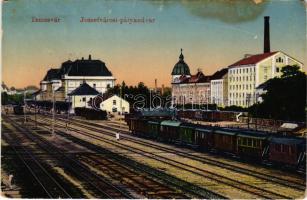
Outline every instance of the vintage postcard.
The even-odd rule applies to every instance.
[[[2,33],[1,96],[1,197],[23,199],[181,199],[305,199],[306,181],[306,29],[307,0],[69,0],[3,0],[1,22]]]

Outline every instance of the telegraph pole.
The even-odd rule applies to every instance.
[[[37,100],[35,95],[35,114],[34,112],[35,116],[35,126],[37,129],[37,112],[36,114],[37,110]]]
[[[247,94],[246,98],[247,98],[248,112],[248,125],[247,123],[248,126],[248,130],[250,127],[250,115],[249,111],[250,99],[250,94]]]
[[[55,132],[55,129],[54,131],[55,127],[55,92],[53,87],[53,104],[52,109],[53,107],[52,111],[53,109],[52,118],[52,136],[54,139],[55,134],[54,136]]]
[[[23,108],[24,114],[24,125],[26,122],[26,89],[24,92],[24,110]]]
[[[207,112],[208,110],[209,98],[209,88],[207,91]]]
[[[149,89],[150,91],[150,96],[149,107],[149,111],[151,111],[151,91],[152,93],[151,89]]]
[[[70,105],[70,96],[68,96],[68,103],[67,114],[66,127],[66,131],[68,134],[68,129],[69,119]]]

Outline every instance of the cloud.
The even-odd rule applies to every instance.
[[[256,19],[260,15],[262,14],[267,4],[264,0],[180,0],[182,1],[174,0],[144,0],[156,6],[165,8],[180,4],[184,8],[190,13],[201,18],[208,19],[206,18],[216,19],[222,21],[226,23],[239,23]]]

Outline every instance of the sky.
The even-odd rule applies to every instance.
[[[30,85],[39,85],[48,69],[60,67],[62,63],[69,59],[71,60],[87,58],[90,53],[92,58],[103,60],[120,84],[123,80],[129,85],[134,85],[141,81],[152,87],[156,78],[159,85],[170,86],[171,72],[178,59],[181,47],[192,74],[196,73],[199,67],[206,76],[243,58],[244,54],[257,54],[263,52],[263,16],[270,16],[271,38],[271,51],[282,51],[306,64],[306,5],[300,0],[172,0],[20,0],[10,0],[2,4],[2,79],[9,87],[13,86],[20,88]],[[135,18],[154,19],[151,23],[118,23],[80,22],[81,17],[88,18],[115,18],[119,20],[125,18]],[[32,22],[33,17],[38,18],[60,18],[60,23]]]

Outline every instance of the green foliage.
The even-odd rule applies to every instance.
[[[2,92],[1,95],[1,105],[5,105],[8,104],[8,94],[6,92]]]
[[[5,92],[2,92],[1,95],[1,103],[2,105],[11,104],[23,104],[24,98],[24,94],[19,94],[9,95]],[[31,96],[30,94],[26,94],[26,98],[30,98]]]
[[[263,102],[254,105],[249,108],[251,114],[255,117],[269,118],[276,119],[294,121],[305,121],[306,90],[306,77],[305,73],[299,70],[299,67],[295,66],[285,66],[282,70],[283,75],[279,78],[275,78],[268,81],[265,88],[267,92],[262,95]]]
[[[154,97],[159,94],[157,94],[152,90],[151,92],[150,90],[143,82],[139,82],[137,86],[127,86],[125,82],[123,81],[121,85],[116,85],[112,88],[109,88],[105,94],[108,98],[108,96],[116,95],[121,96],[130,103],[130,106],[137,104],[141,107],[142,103],[136,103],[138,102],[143,98],[144,98],[144,102],[145,108],[149,108],[150,106],[149,102],[152,101],[152,107],[155,105],[161,105],[161,107],[164,107],[167,101],[167,96],[168,98],[171,94],[171,90],[166,90],[166,91],[161,97],[161,103]]]

